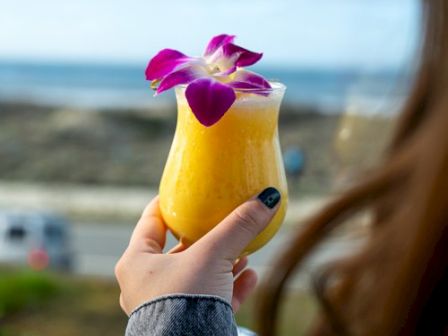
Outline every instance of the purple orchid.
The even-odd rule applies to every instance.
[[[181,84],[187,85],[185,93],[189,105],[199,122],[206,126],[211,126],[221,119],[236,99],[235,89],[240,90],[249,90],[254,93],[265,95],[267,90],[271,88],[269,82],[258,74],[248,71],[242,68],[255,64],[261,59],[262,53],[253,52],[234,44],[235,36],[224,34],[212,37],[207,46],[203,57],[190,57],[178,51],[171,49],[164,49],[151,59],[146,69],[146,79],[151,81],[151,87],[156,90],[156,95]]]

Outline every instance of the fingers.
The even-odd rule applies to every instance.
[[[257,196],[244,203],[237,208],[219,224],[196,243],[196,247],[203,252],[205,251],[215,257],[219,257],[233,261],[241,254],[244,249],[268,224],[278,209],[280,201],[280,193],[274,188],[267,188]]]
[[[173,254],[181,252],[187,249],[188,247],[188,245],[183,242],[182,243],[182,239],[178,244],[167,252],[167,254]]]
[[[246,256],[237,260],[237,261],[234,265],[232,272],[234,277],[236,276],[247,266],[248,262],[248,258]]]
[[[130,242],[130,247],[137,248],[144,252],[153,253],[161,253],[165,244],[166,234],[166,228],[161,215],[159,207],[159,197],[157,196],[146,207],[132,234]]]
[[[248,296],[255,288],[257,281],[257,275],[254,270],[250,269],[245,269],[240,275],[234,282],[234,288],[232,300],[232,307],[235,312],[239,309],[240,306]]]
[[[126,315],[129,315],[125,306],[123,296],[121,292],[119,298],[119,303],[121,308]]]

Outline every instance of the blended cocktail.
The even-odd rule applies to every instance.
[[[178,110],[177,126],[173,142],[160,185],[160,207],[165,222],[174,235],[187,244],[193,243],[209,231],[239,205],[268,186],[276,187],[280,192],[282,197],[280,208],[268,226],[245,250],[244,254],[252,253],[268,242],[277,231],[284,218],[287,206],[287,187],[277,130],[279,109],[285,88],[281,83],[271,83],[271,88],[255,92],[249,89],[237,89],[235,102],[221,119],[211,127],[206,127],[200,123],[192,112],[185,96],[185,86],[176,87]]]

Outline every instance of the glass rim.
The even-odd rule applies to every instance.
[[[268,81],[271,86],[271,88],[233,88],[235,92],[246,93],[256,93],[258,94],[263,93],[270,94],[268,93],[279,92],[283,92],[285,91],[287,87],[283,83],[276,81]],[[187,84],[182,84],[178,85],[178,88],[183,89],[187,89],[185,88],[189,85]]]

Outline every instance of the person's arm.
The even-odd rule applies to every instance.
[[[126,331],[126,336],[141,336],[145,335],[162,336],[183,336],[190,335],[199,336],[203,335],[226,336],[237,336],[237,330],[231,305],[219,297],[207,295],[193,295],[179,294],[160,297],[143,304],[131,313]]]

